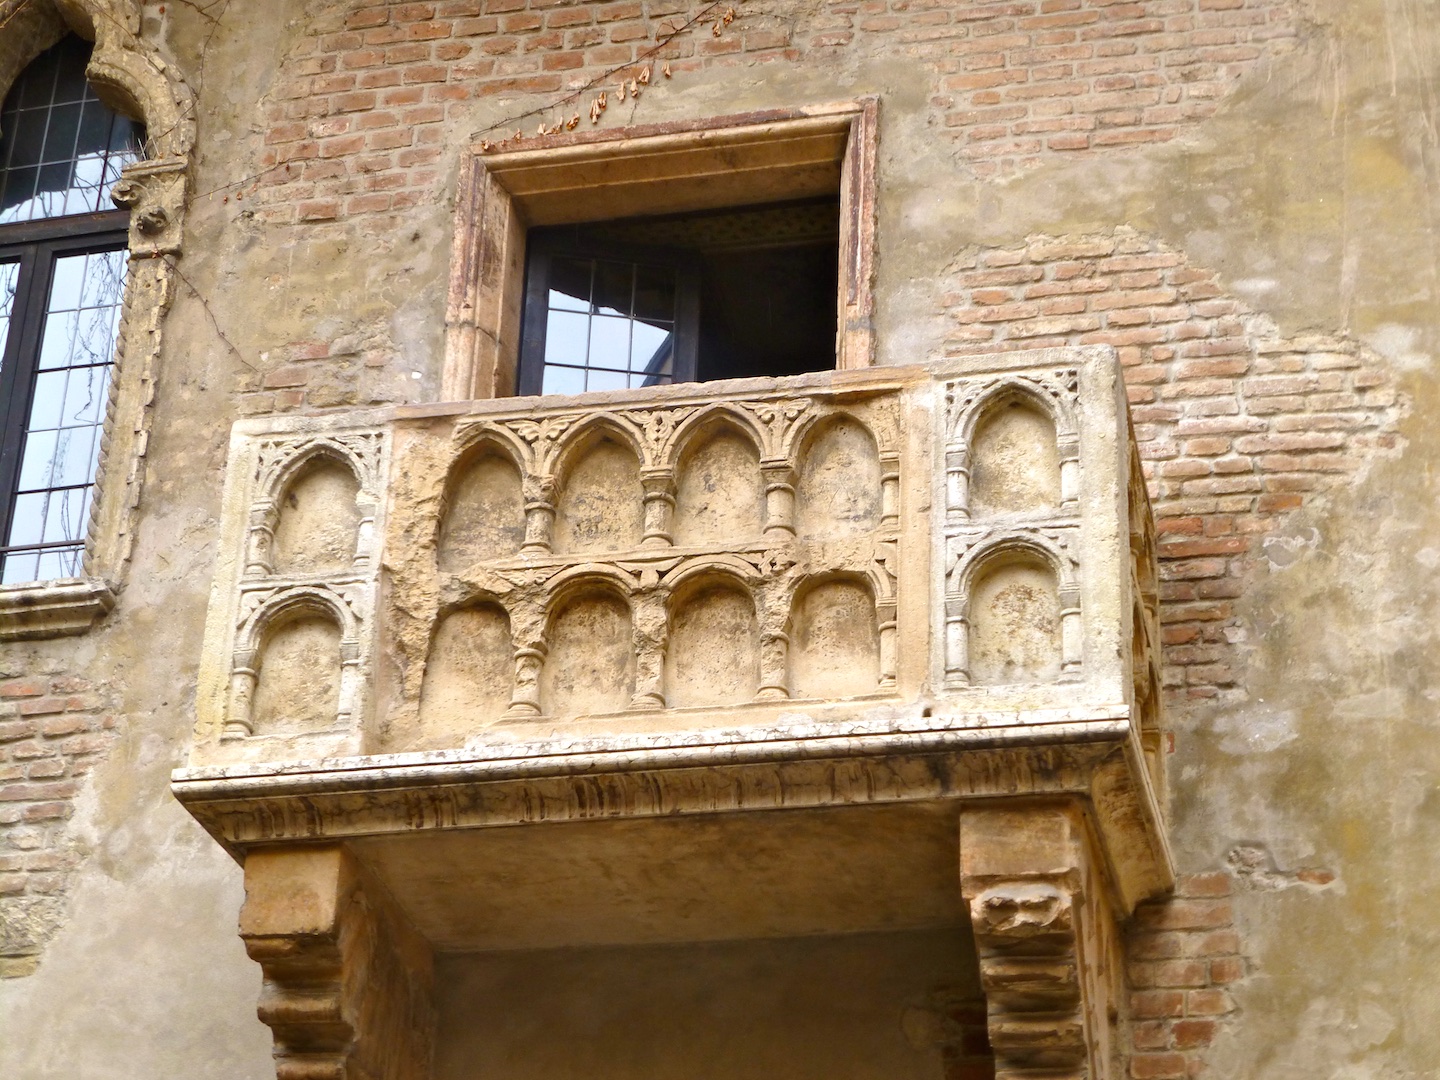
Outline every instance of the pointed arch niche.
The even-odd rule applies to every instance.
[[[129,257],[115,365],[81,578],[0,588],[0,641],[84,632],[115,605],[115,590],[131,551],[143,471],[139,462],[148,442],[149,408],[167,311],[173,297],[195,130],[193,92],[141,25],[140,5],[94,0],[33,0],[10,7],[0,39],[0,97],[34,58],[72,32],[94,45],[85,75],[104,104],[143,123],[148,133],[144,160],[127,167],[111,192],[115,203],[129,211]]]

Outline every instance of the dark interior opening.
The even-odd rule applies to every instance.
[[[531,229],[529,241],[531,251],[522,352],[521,392],[578,392],[579,368],[591,369],[583,389],[611,388],[621,373],[600,379],[595,368],[615,366],[597,358],[595,321],[592,317],[589,356],[561,356],[557,339],[546,345],[545,297],[582,291],[565,285],[563,275],[576,259],[594,260],[595,274],[633,262],[637,281],[647,267],[671,266],[678,295],[673,317],[648,324],[674,333],[677,344],[673,371],[631,361],[627,385],[797,374],[834,368],[836,354],[839,217],[838,197],[694,213]],[[589,305],[590,316],[618,317],[622,310],[601,300],[598,287]],[[639,308],[631,307],[630,318],[646,322]]]

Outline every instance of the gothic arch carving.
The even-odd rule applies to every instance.
[[[756,422],[754,417],[741,408],[724,403],[717,403],[697,411],[679,422],[662,450],[658,465],[678,472],[680,464],[685,455],[710,435],[722,430],[731,431],[751,444],[762,461],[766,456],[766,444],[765,433]]]

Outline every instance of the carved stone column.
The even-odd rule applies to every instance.
[[[248,537],[245,573],[249,575],[265,575],[273,572],[273,541],[277,511],[273,501],[267,499],[252,507]]]
[[[246,899],[240,915],[240,932],[250,957],[260,963],[265,977],[257,1014],[274,1033],[277,1080],[424,1080],[428,1077],[434,1036],[433,967],[430,947],[406,921],[389,896],[340,845],[327,844],[248,852],[245,867]]]
[[[525,537],[521,549],[522,554],[549,554],[551,550],[558,488],[555,478],[551,476],[526,476],[524,482]]]
[[[543,641],[515,646],[513,653],[515,668],[514,685],[510,704],[504,715],[504,719],[523,719],[540,715],[541,709],[539,684],[540,676],[547,653],[547,647]]]
[[[795,509],[795,470],[787,459],[762,462],[762,475],[764,483],[765,504],[764,539],[770,543],[782,543],[795,537],[794,513]]]
[[[899,487],[900,469],[900,454],[893,452],[880,454],[881,470],[881,516],[880,529],[885,530],[897,529],[900,524],[900,491]]]
[[[1042,1075],[1051,1080],[1119,1080],[1114,1066],[1111,1034],[1121,996],[1117,935],[1101,877],[1092,867],[1092,846],[1082,811],[1068,803],[1039,802],[984,805],[963,808],[960,821],[961,889],[969,908],[987,1003],[989,1036],[995,1054],[996,1080],[1025,1080]]]
[[[657,710],[666,708],[664,680],[664,662],[668,639],[668,622],[665,597],[659,590],[651,589],[639,593],[635,598],[632,638],[635,655],[635,685],[629,708],[633,710]]]
[[[644,518],[642,548],[668,547],[672,546],[672,522],[676,499],[676,486],[673,471],[668,468],[646,469],[641,476],[644,505]]]

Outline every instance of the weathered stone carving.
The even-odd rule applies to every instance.
[[[265,978],[258,1010],[259,1018],[273,1030],[277,1080],[372,1080],[423,1080],[428,1077],[434,1037],[433,966],[429,945],[413,931],[385,893],[345,850],[335,845],[257,853],[245,860],[246,900],[240,916],[240,932],[249,956],[260,964]]]
[[[230,665],[203,678],[196,763],[418,751],[508,755],[517,747],[612,747],[637,763],[679,738],[708,746],[722,728],[778,746],[793,738],[849,738],[867,715],[904,716],[902,737],[945,740],[966,729],[1048,730],[1061,739],[1071,724],[1135,725],[1134,749],[1158,784],[1153,540],[1132,446],[1124,437],[1123,389],[1111,354],[1066,350],[919,367],[718,386],[674,386],[607,396],[604,406],[566,397],[245,421],[237,428],[226,504],[226,546],[210,640]],[[266,671],[296,671],[323,653],[313,685],[331,696],[299,718],[267,715]],[[1102,791],[1117,829],[1148,829],[1154,813],[1111,750]],[[1013,464],[1018,492],[970,500],[969,470],[990,468],[990,487]],[[320,556],[295,561],[287,528],[319,545]],[[1141,894],[1149,870],[1124,888]]]
[[[941,451],[944,462],[944,684],[950,687],[1076,680],[1083,674],[1084,645],[1078,505],[1082,484],[1079,450],[1080,372],[1069,365],[1033,371],[948,381],[945,385],[945,424]],[[987,634],[985,643],[974,641],[977,631]]]
[[[377,582],[376,523],[382,508],[388,439],[377,431],[257,439],[245,446],[247,466],[232,471],[225,499],[245,509],[243,549],[232,553],[236,575],[232,617],[224,633],[230,640],[226,653],[231,659],[221,730],[224,740],[244,740],[256,735],[290,739],[318,736],[327,750],[360,749],[359,726],[370,664]]]
[[[1013,804],[962,809],[960,834],[962,890],[970,910],[988,1011],[989,1040],[995,1054],[996,1080],[1020,1080],[1038,1075],[1075,1080],[1104,1080],[1115,1075],[1109,1032],[1122,1001],[1112,920],[1092,864],[1091,844],[1080,812],[1065,803]]]

